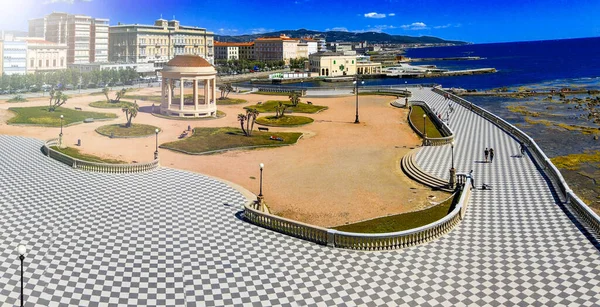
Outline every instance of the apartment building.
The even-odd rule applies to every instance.
[[[1,69],[3,74],[9,75],[20,74],[27,74],[27,43],[24,41],[18,41],[11,38],[5,38],[2,44],[2,48],[0,62]]]
[[[108,57],[108,38],[107,31],[109,20],[83,15],[77,15],[59,12],[54,12],[44,17],[29,20],[29,37],[42,37],[47,41],[67,45],[67,64],[78,63],[103,62],[107,61]]]
[[[256,59],[260,61],[284,61],[288,65],[290,59],[298,57],[298,47],[299,39],[294,39],[283,34],[278,37],[267,37],[257,38],[254,43],[254,47]]]
[[[49,71],[62,70],[67,68],[67,53],[68,49],[67,44],[59,44],[44,40],[43,38],[38,38],[28,37],[26,38],[16,38],[20,41],[26,42],[27,56],[27,73],[32,73]]]
[[[318,40],[310,38],[305,38],[301,39],[301,41],[302,43],[306,43],[307,47],[307,53],[308,55],[319,52],[318,45]]]
[[[161,18],[155,21],[154,25],[140,25],[136,24],[109,26],[109,61],[113,62],[130,63],[154,63],[156,67],[161,67],[175,56],[187,54],[203,56],[209,63],[214,64],[214,33],[210,32],[203,28],[188,26],[182,26],[179,21],[175,20],[168,21]]]
[[[239,48],[238,44],[234,43],[222,42],[216,42],[214,43],[215,53],[215,59],[220,60],[237,60],[240,58],[239,55]]]

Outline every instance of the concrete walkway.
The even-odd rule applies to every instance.
[[[456,104],[449,123],[456,133],[456,164],[459,171],[474,170],[477,185],[488,182],[493,190],[474,191],[466,218],[450,233],[426,244],[396,251],[366,252],[336,249],[311,243],[254,226],[238,219],[244,197],[231,187],[202,175],[165,168],[142,174],[99,174],[74,170],[40,154],[41,140],[0,135],[0,213],[0,301],[9,306],[18,304],[20,264],[15,249],[22,242],[29,248],[25,262],[25,306],[171,306],[226,305],[409,306],[424,305],[447,306],[550,305],[595,306],[600,295],[600,252],[564,212],[554,191],[529,158],[512,157],[518,153],[517,143],[498,128]],[[422,168],[436,175],[446,177],[450,162],[450,147],[427,147],[416,157]],[[414,90],[413,99],[424,100],[436,108],[447,107],[447,102],[429,89]],[[497,152],[494,163],[482,164],[484,146],[492,146]]]

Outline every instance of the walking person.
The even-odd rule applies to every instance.
[[[488,160],[489,152],[488,148],[485,148],[484,153],[485,157],[485,161],[487,164]]]
[[[494,156],[494,152],[493,148],[490,148],[489,151],[490,159],[490,163],[493,162]]]
[[[520,147],[521,157],[523,157],[525,152],[525,144],[522,142],[520,142]]]

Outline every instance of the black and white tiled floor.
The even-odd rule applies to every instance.
[[[73,170],[40,154],[41,140],[0,135],[0,303],[10,306],[19,304],[19,263],[16,246],[24,242],[28,248],[25,268],[26,306],[196,306],[250,305],[327,306],[337,305],[398,306],[433,305],[450,306],[473,305],[553,305],[594,306],[600,296],[600,252],[576,227],[562,210],[547,183],[528,158],[513,158],[518,149],[504,133],[457,106],[449,122],[457,133],[456,162],[459,171],[473,170],[478,184],[484,182],[493,186],[491,191],[474,191],[466,219],[449,234],[427,244],[397,251],[367,252],[343,250],[317,245],[244,223],[238,217],[245,199],[237,191],[222,183],[201,175],[164,168],[144,174],[100,174]],[[417,160],[425,170],[444,177],[450,162],[449,147],[432,147],[420,152]],[[493,146],[498,152],[492,164],[475,163],[482,158],[480,146]],[[425,89],[415,91],[415,97],[434,104],[443,104],[443,98]]]

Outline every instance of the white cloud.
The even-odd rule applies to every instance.
[[[274,29],[260,28],[253,28],[255,29],[250,29],[251,34],[261,34],[269,32],[271,32],[275,31]]]
[[[375,19],[385,18],[386,16],[386,14],[379,13],[373,12],[369,13],[365,13],[364,16],[364,17],[369,18],[377,18]]]
[[[237,29],[233,29],[221,28],[219,29],[218,30],[219,34],[224,35],[233,35],[237,33],[238,31]]]
[[[415,22],[409,25],[402,25],[401,28],[407,30],[420,30],[429,29],[425,23],[421,22]]]
[[[439,26],[435,26],[432,28],[437,29],[441,29],[448,28],[452,26],[451,24],[447,24],[445,25]]]
[[[392,17],[396,15],[395,13],[389,13],[388,16]]]
[[[326,31],[336,31],[349,32],[347,28],[345,27],[334,27],[332,28],[328,28],[324,30]]]
[[[73,4],[76,2],[90,2],[93,0],[47,0],[43,2],[43,4],[47,4],[62,3]]]

